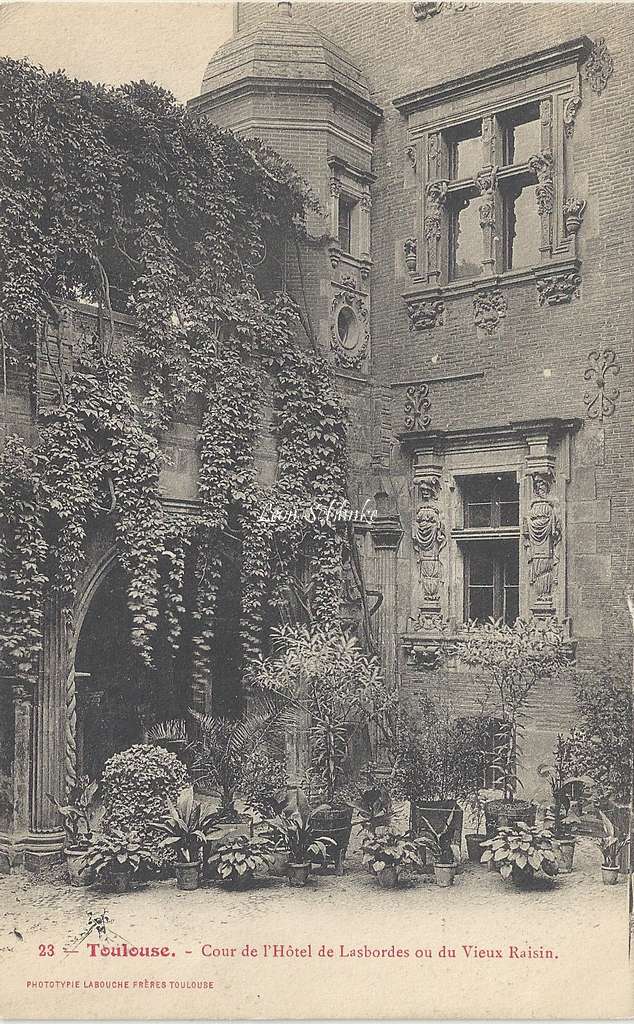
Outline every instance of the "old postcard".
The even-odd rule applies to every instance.
[[[631,966],[632,659],[634,630],[634,222],[632,198],[634,14],[631,4],[594,2],[124,2],[0,2],[0,1016],[18,1019],[624,1019],[634,1015]]]

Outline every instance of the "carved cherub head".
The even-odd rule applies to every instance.
[[[553,474],[549,471],[534,472],[532,476],[533,484],[533,492],[538,497],[544,498],[548,496],[553,482]]]

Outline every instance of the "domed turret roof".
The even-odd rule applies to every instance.
[[[363,105],[375,106],[369,103],[369,88],[363,72],[347,53],[320,31],[295,20],[290,16],[290,4],[281,4],[275,15],[253,28],[238,33],[220,47],[209,62],[202,83],[201,94],[230,92],[237,87],[269,82],[283,86],[287,83],[296,87],[304,83],[323,87],[330,86],[360,100]]]

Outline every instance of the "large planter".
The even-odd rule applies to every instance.
[[[389,865],[375,873],[379,884],[383,888],[392,889],[397,887],[399,879],[398,872],[398,868],[394,865]]]
[[[328,852],[329,858],[333,860],[338,874],[343,875],[343,864],[349,843],[351,834],[353,807],[333,807],[325,805],[321,805],[312,812],[311,819],[311,831],[315,838],[322,836],[330,838],[336,843],[336,851],[331,852],[331,847]]]
[[[437,833],[442,833],[446,828],[450,815],[455,812],[451,828],[451,844],[461,849],[463,818],[463,811],[454,800],[431,801],[416,803],[412,801],[410,805],[410,828],[412,835],[418,836],[424,833],[425,827],[422,818],[426,819]],[[424,863],[428,863],[427,853],[423,851]],[[423,873],[428,873],[432,869],[428,867]]]
[[[83,870],[85,862],[87,851],[86,847],[69,847],[64,850],[68,872],[70,885],[77,887],[85,887],[90,885],[94,879],[94,875],[93,871],[89,869]]]
[[[559,849],[558,863],[559,865],[559,873],[570,873],[573,869],[573,865],[575,845],[575,838],[559,838],[557,842]]]
[[[471,862],[480,864],[483,851],[482,844],[486,840],[486,835],[476,834],[469,834],[465,836],[468,857]]]
[[[199,861],[193,862],[175,862],[176,880],[177,888],[188,891],[198,890],[200,878],[200,870],[201,866]]]
[[[606,866],[601,867],[603,885],[613,885],[617,884],[619,875],[619,870],[618,866],[614,867]]]
[[[287,869],[287,875],[289,883],[292,887],[303,887],[307,884],[311,869],[311,864],[307,863],[297,864],[289,862]]]
[[[456,864],[446,864],[434,863],[434,873],[437,887],[448,887],[453,885],[456,871]]]
[[[485,805],[485,816],[487,836],[492,838],[500,827],[513,827],[520,821],[534,827],[536,815],[536,805],[524,800],[516,800],[509,802],[498,799],[489,801]]]

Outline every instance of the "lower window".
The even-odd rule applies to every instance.
[[[515,541],[504,541],[488,540],[468,543],[464,550],[465,580],[465,619],[483,622],[490,618],[501,619],[505,624],[513,625],[519,614],[519,544]]]

